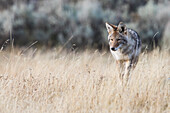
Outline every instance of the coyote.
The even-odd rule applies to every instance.
[[[110,50],[112,54],[116,60],[117,64],[118,64],[119,74],[120,79],[122,79],[122,81],[125,76],[127,81],[128,81],[131,69],[134,69],[138,61],[139,55],[141,51],[141,40],[137,32],[129,28],[127,28],[125,24],[122,23],[124,22],[120,22],[117,26],[115,25],[110,24],[106,23],[106,27],[108,32],[108,38],[109,42]]]

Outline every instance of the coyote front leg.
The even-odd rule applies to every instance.
[[[123,61],[116,61],[118,69],[117,67],[119,74],[120,81],[121,79],[123,82],[123,78],[124,74],[123,75],[124,71],[124,65]]]
[[[128,81],[130,76],[130,72],[132,67],[132,63],[131,60],[127,60],[129,61],[126,61],[125,66],[125,75],[126,81]]]

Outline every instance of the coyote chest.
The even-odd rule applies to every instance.
[[[112,54],[116,60],[128,60],[129,59],[128,55],[125,55],[119,50],[115,51],[111,51]]]

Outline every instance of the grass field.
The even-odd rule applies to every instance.
[[[81,113],[79,112],[88,113],[158,113],[166,113],[170,112],[170,55],[167,51],[159,52],[156,50],[150,53],[141,54],[139,62],[132,75],[128,86],[122,86],[119,79],[115,61],[109,52],[108,53],[95,51],[87,51],[76,53],[66,52],[59,53],[56,51],[45,52],[41,51],[34,52],[30,50],[30,51],[22,55],[18,55],[18,52],[1,52],[0,55],[0,112],[3,113],[36,112],[45,113],[45,112],[52,113]]]

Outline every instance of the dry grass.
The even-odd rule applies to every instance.
[[[159,53],[158,51],[154,51],[151,53],[141,55],[140,60],[131,78],[129,85],[125,87],[121,85],[117,74],[116,65],[110,53],[102,54],[104,53],[86,51],[81,53],[69,53],[65,52],[60,54],[56,52],[49,52],[43,53],[39,51],[33,56],[31,51],[25,55],[20,56],[16,54],[1,52],[0,56],[0,113],[36,112],[42,112],[40,113],[48,112],[50,113],[55,112],[64,113],[71,112],[76,113],[82,112],[86,113],[90,112],[101,113],[106,113],[110,112],[115,113],[168,113],[170,108],[169,106],[170,98],[169,92],[170,78],[170,55],[166,51]]]

